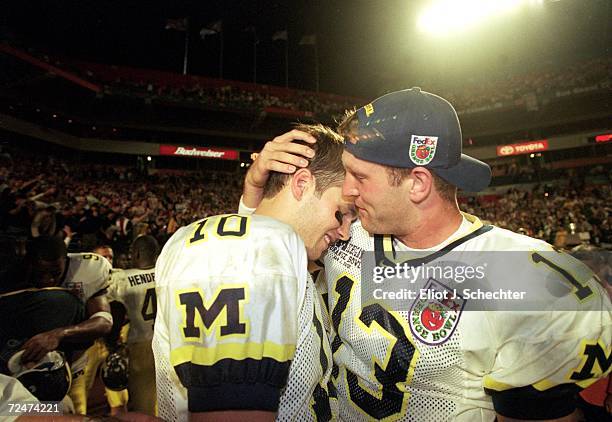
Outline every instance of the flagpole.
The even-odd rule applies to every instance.
[[[187,75],[188,61],[189,39],[189,22],[190,21],[186,20],[185,41],[184,52],[183,71],[183,75]]]
[[[316,88],[316,92],[319,92],[319,73],[318,52],[318,44],[316,39],[315,37],[315,42],[313,46],[314,47],[315,65],[315,76]]]
[[[224,48],[223,31],[220,31],[219,36],[220,34],[220,45],[219,64],[219,70],[220,78],[223,79],[223,52]]]
[[[253,43],[253,83],[256,84],[257,82],[257,44],[258,42],[256,32],[254,28],[253,31],[253,38],[254,36]]]
[[[288,55],[288,35],[286,40],[285,38],[285,85],[287,89],[289,80],[288,75],[289,68]]]

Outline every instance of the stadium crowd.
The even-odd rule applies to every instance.
[[[111,244],[117,253],[125,252],[133,239],[142,234],[151,234],[162,244],[180,227],[207,216],[235,211],[241,191],[242,179],[240,175],[215,172],[192,172],[181,174],[144,174],[133,168],[95,164],[77,163],[51,156],[35,158],[16,151],[3,154],[0,166],[0,232],[5,234],[32,235],[50,231],[63,232],[71,239],[70,250],[88,251],[98,244]],[[489,197],[467,197],[461,202],[462,209],[501,227],[522,232],[560,246],[576,241],[578,234],[581,240],[609,247],[612,243],[612,218],[607,200],[611,195],[610,174],[603,172],[608,184],[586,184],[584,177],[567,177],[573,182],[567,186],[542,184],[527,190],[511,189],[506,194]]]
[[[448,88],[432,83],[431,91],[443,92],[450,102],[456,105],[458,112],[477,112],[494,108],[520,106],[537,107],[537,104],[553,98],[595,90],[609,88],[612,69],[612,60],[601,58],[579,63],[560,69],[529,73],[517,76],[513,75],[501,80],[471,80],[461,87]],[[227,109],[246,110],[253,109],[262,110],[268,107],[277,107],[290,110],[310,112],[320,116],[336,115],[347,109],[362,104],[356,104],[349,99],[341,102],[323,98],[314,93],[303,92],[283,98],[263,91],[240,89],[229,84],[221,87],[203,87],[198,83],[176,87],[155,84],[142,80],[129,80],[119,78],[104,87],[109,95],[118,93],[141,96],[149,100],[161,100],[184,103],[188,102]],[[87,70],[87,76],[95,78],[95,73]]]
[[[106,93],[111,94],[121,93],[134,96],[141,96],[149,101],[156,100],[170,101],[176,103],[190,103],[205,106],[233,110],[265,110],[271,107],[322,116],[337,114],[344,110],[355,106],[355,103],[348,101],[338,101],[322,100],[314,95],[297,95],[283,98],[267,92],[241,89],[228,84],[221,87],[204,87],[198,84],[190,86],[178,87],[151,84],[144,81],[118,81],[110,86],[105,86]]]
[[[544,240],[556,246],[563,247],[575,246],[581,243],[591,243],[608,248],[612,247],[612,215],[607,199],[612,193],[609,184],[588,186],[580,188],[566,187],[540,186],[532,190],[511,189],[497,200],[479,201],[473,196],[462,206],[463,210],[493,224],[505,228]]]
[[[241,181],[239,177],[228,177],[221,173],[158,174],[144,175],[135,169],[97,164],[78,164],[53,157],[39,158],[12,152],[12,157],[5,153],[0,170],[1,185],[0,208],[0,232],[18,235],[36,235],[42,232],[64,232],[71,240],[69,250],[88,251],[98,244],[111,244],[118,253],[126,252],[133,239],[142,234],[152,234],[162,243],[180,227],[202,217],[235,210],[241,190]]]
[[[171,85],[149,80],[139,72],[137,76],[130,76],[129,68],[124,72],[119,71],[120,67],[107,67],[79,62],[67,62],[40,55],[44,60],[60,67],[74,71],[93,81],[102,82],[107,95],[125,95],[143,98],[147,101],[162,101],[233,110],[261,111],[271,107],[322,116],[340,116],[343,110],[362,105],[360,99],[321,94],[312,92],[290,89],[284,95],[268,92],[265,85],[239,84],[229,81],[225,84],[219,84],[220,80],[187,76],[182,82]],[[501,108],[524,107],[535,109],[552,99],[589,92],[609,89],[611,85],[612,59],[608,57],[581,61],[562,67],[558,66],[527,73],[511,75],[484,80],[470,78],[460,86],[449,87],[442,81],[421,81],[431,92],[439,92],[455,106],[459,113],[472,113]]]
[[[501,79],[493,80],[469,80],[458,89],[446,89],[440,87],[439,91],[447,93],[446,97],[451,103],[456,105],[458,112],[478,112],[496,105],[504,107],[524,104],[530,101],[536,102],[569,95],[601,89],[609,89],[611,83],[610,76],[612,72],[612,60],[608,58],[600,58],[581,62],[577,62],[567,67],[551,69],[544,71],[527,73],[520,75],[513,74]]]

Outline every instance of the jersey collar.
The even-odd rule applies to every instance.
[[[429,262],[443,255],[452,250],[461,244],[475,237],[492,229],[493,226],[485,226],[479,218],[467,213],[461,212],[462,215],[470,224],[468,231],[447,239],[448,243],[443,247],[436,251],[432,251],[430,254],[425,256],[417,251],[413,252],[413,258],[402,261],[398,258],[398,254],[394,245],[394,236],[390,235],[374,235],[374,247],[376,264],[380,266],[394,266],[397,264],[403,264],[418,265]],[[409,254],[412,252],[402,252],[403,257]]]

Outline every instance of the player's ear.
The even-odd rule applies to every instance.
[[[433,175],[429,170],[423,167],[414,167],[412,170],[406,181],[408,185],[408,193],[412,202],[419,203],[426,199],[429,195],[433,186]]]
[[[298,170],[292,175],[291,182],[291,191],[295,199],[299,201],[302,199],[305,193],[310,187],[314,185],[314,178],[310,170],[302,168]]]

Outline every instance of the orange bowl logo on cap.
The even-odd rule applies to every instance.
[[[428,136],[412,135],[410,145],[409,155],[412,162],[417,165],[425,165],[430,163],[434,158],[437,146],[438,137]]]

